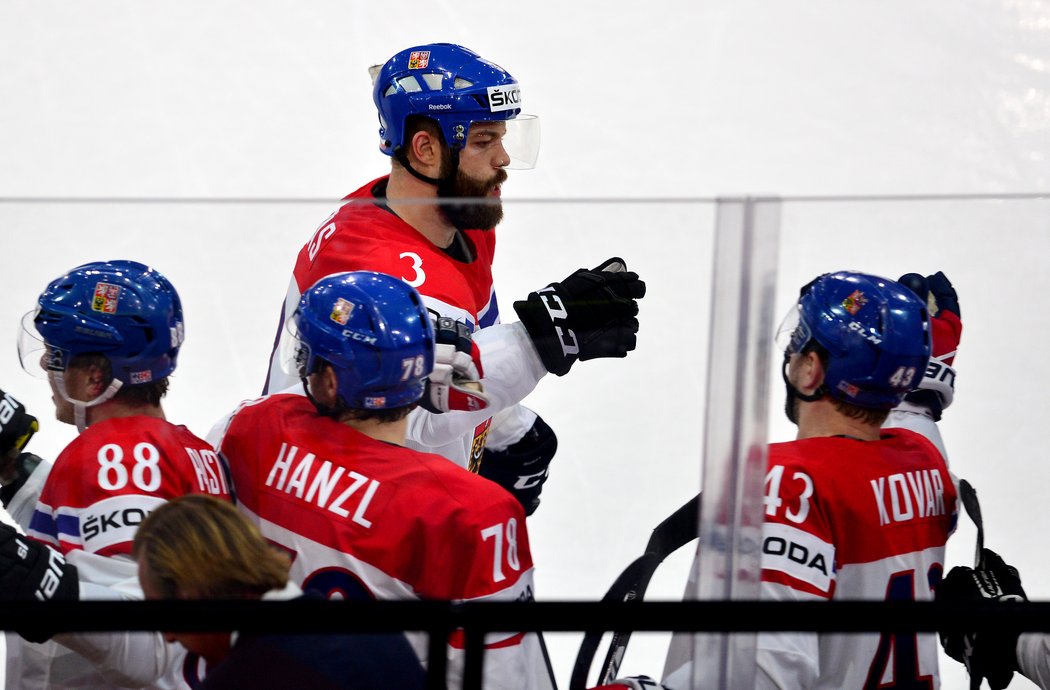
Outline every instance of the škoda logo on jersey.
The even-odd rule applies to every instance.
[[[91,309],[102,313],[111,314],[116,313],[121,289],[119,286],[102,282],[96,284]]]

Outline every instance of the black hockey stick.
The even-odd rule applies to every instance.
[[[975,490],[967,480],[960,478],[959,487],[960,498],[966,512],[974,523],[977,529],[977,536],[975,560],[975,568],[985,570],[983,550],[984,541],[983,520],[980,507]]]
[[[975,562],[975,570],[986,570],[983,550],[984,538],[983,519],[976,491],[966,479],[959,479],[959,497],[967,514],[975,524],[977,531]],[[970,690],[979,690],[983,679],[980,675],[975,676],[969,673],[969,665],[966,666],[970,677]]]
[[[648,585],[658,566],[672,553],[697,538],[699,525],[699,494],[662,521],[653,531],[643,554],[624,569],[608,590],[601,601],[623,601],[642,600]],[[583,690],[588,687],[587,676],[605,631],[586,631],[577,656],[570,681],[569,690]],[[599,675],[597,685],[605,685],[616,677],[631,635],[631,631],[614,631],[613,636]]]

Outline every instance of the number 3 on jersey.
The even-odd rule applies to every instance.
[[[402,259],[407,259],[410,263],[406,271],[410,272],[409,275],[401,275],[402,280],[412,287],[417,288],[424,283],[426,279],[426,275],[422,267],[422,258],[417,254],[413,252],[403,252],[398,257]]]

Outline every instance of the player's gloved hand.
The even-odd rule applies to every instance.
[[[533,515],[539,504],[542,487],[548,477],[548,467],[557,450],[557,438],[553,431],[538,415],[533,425],[520,440],[501,451],[495,451],[485,448],[478,472],[481,476],[495,482],[511,493],[521,504],[527,517]]]
[[[47,546],[21,535],[9,525],[0,523],[0,600],[33,601],[73,601],[79,598],[79,587],[76,568],[68,564],[59,552]],[[54,632],[40,626],[38,621],[16,627],[20,635],[32,642],[43,642],[50,638]]]
[[[435,361],[434,368],[426,383],[426,390],[420,402],[421,406],[431,412],[440,413],[455,410],[475,411],[487,408],[490,401],[481,384],[483,373],[480,351],[472,339],[467,325],[448,317],[439,317],[434,320],[435,341]]]
[[[604,357],[623,357],[636,346],[638,300],[645,295],[645,284],[636,273],[627,271],[625,261],[615,256],[592,270],[579,269],[560,283],[552,283],[544,288],[529,294],[525,300],[514,302],[514,309],[528,332],[547,370],[559,376],[566,374],[577,359],[584,361]]]
[[[923,406],[930,410],[934,421],[939,421],[943,410],[952,403],[954,392],[955,371],[952,365],[961,337],[962,330],[961,313],[956,291],[944,273],[940,271],[927,277],[911,272],[900,277],[899,282],[908,287],[927,303],[931,319],[933,348],[927,369],[918,389],[908,394],[905,400]]]
[[[965,664],[971,679],[979,683],[981,679],[987,679],[992,690],[1006,688],[1017,668],[1016,647],[1020,631],[1009,632],[995,631],[941,632],[941,645],[950,657]],[[1027,601],[1017,570],[1006,564],[999,555],[988,549],[983,549],[984,567],[976,570],[968,567],[954,567],[936,589],[936,600],[952,603],[964,603],[998,601]]]
[[[25,484],[32,473],[43,461],[40,457],[32,453],[24,452],[16,455],[13,465],[14,477],[0,488],[0,502],[6,508],[19,489]]]
[[[0,459],[0,482],[4,482],[12,477],[14,473],[14,460],[25,447],[31,438],[40,429],[37,419],[26,411],[25,406],[11,395],[0,390]]]

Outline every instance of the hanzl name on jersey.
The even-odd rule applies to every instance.
[[[835,549],[833,545],[806,531],[785,524],[768,522],[763,525],[762,569],[779,571],[808,584],[823,592],[830,591],[833,573]]]
[[[302,451],[296,446],[284,442],[266,480],[265,485],[340,516],[366,528],[372,527],[369,508],[381,483],[357,472],[336,466],[329,460],[317,461],[315,454]]]
[[[944,485],[940,472],[934,469],[928,469],[884,476],[870,481],[881,525],[946,515]]]

